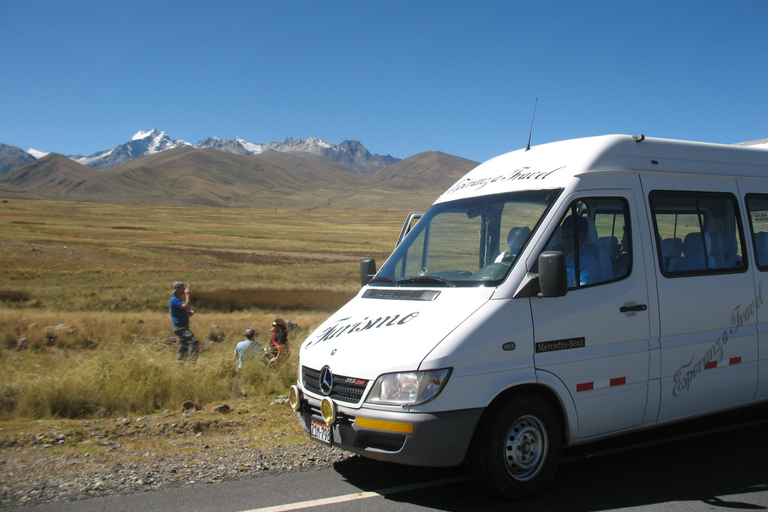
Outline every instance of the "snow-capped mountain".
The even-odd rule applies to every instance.
[[[346,166],[364,174],[369,174],[401,160],[388,155],[384,156],[371,154],[360,142],[347,140],[338,145],[332,144],[310,136],[307,140],[288,138],[280,142],[251,143],[237,137],[235,139],[223,140],[216,138],[209,138],[199,142],[194,147],[201,148],[210,148],[237,154],[259,154],[265,151],[270,150],[281,152],[301,152],[319,155]]]
[[[283,152],[307,152],[317,154],[327,153],[328,151],[335,152],[339,149],[334,145],[312,137],[305,140],[289,138],[281,142],[251,143],[239,137],[232,139],[220,139],[216,137],[210,137],[195,144],[195,148],[210,148],[237,154],[259,154],[267,150],[273,150]]]
[[[50,153],[46,152],[39,151],[33,148],[29,148],[26,153],[28,153],[36,159],[39,159],[44,157],[48,155]]]
[[[230,153],[242,155],[255,154],[259,154],[263,152],[263,144],[256,144],[248,142],[238,137],[234,139],[220,139],[216,137],[210,137],[197,143],[194,147],[201,148],[207,148],[214,149]]]
[[[140,131],[133,136],[131,140],[110,150],[102,151],[88,157],[74,156],[69,157],[80,163],[96,169],[103,169],[110,168],[134,159],[150,155],[173,148],[184,146],[192,146],[188,142],[172,139],[164,132],[154,129],[148,132]]]
[[[401,160],[390,156],[373,155],[358,141],[345,141],[338,145],[333,144],[311,137],[306,140],[288,138],[280,142],[252,143],[238,137],[234,139],[220,139],[212,136],[192,146],[189,142],[171,139],[165,132],[154,129],[148,132],[139,131],[129,142],[118,146],[112,150],[102,151],[88,157],[78,156],[69,156],[75,161],[96,169],[104,169],[113,167],[133,159],[151,155],[163,151],[183,146],[190,146],[200,149],[207,148],[242,155],[256,155],[268,150],[283,152],[303,152],[322,156],[365,174],[370,174],[386,166]]]

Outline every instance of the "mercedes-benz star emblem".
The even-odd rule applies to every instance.
[[[333,386],[333,374],[329,366],[324,366],[321,371],[319,381],[320,390],[322,394],[327,396],[331,393]]]

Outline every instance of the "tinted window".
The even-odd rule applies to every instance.
[[[759,269],[763,271],[768,270],[768,196],[750,194],[746,196],[746,202],[749,213],[750,228],[755,252],[755,261]]]
[[[744,258],[742,229],[735,197],[730,194],[699,193],[664,191],[655,191],[650,194],[650,203],[656,238],[656,246],[662,272],[665,276],[691,275],[743,271],[746,267]]]
[[[632,266],[631,233],[628,221],[628,206],[623,198],[594,197],[596,198],[581,198],[571,203],[567,212],[561,219],[546,248],[551,251],[560,251],[565,254],[569,289],[621,279],[629,274]]]

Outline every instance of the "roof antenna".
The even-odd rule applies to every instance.
[[[530,145],[533,126],[535,118],[536,109],[538,100],[538,98],[536,98],[535,103],[534,110],[532,118],[531,127],[529,133],[528,142],[525,151],[531,150],[530,149]]]

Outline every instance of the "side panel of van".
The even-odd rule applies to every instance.
[[[641,179],[654,229],[654,242],[658,256],[656,273],[659,308],[661,360],[661,402],[658,421],[665,422],[749,403],[755,396],[758,374],[758,351],[756,318],[748,313],[755,300],[755,287],[752,273],[747,270],[748,260],[742,257],[745,249],[742,215],[737,184],[734,178],[681,177],[654,175],[643,175]],[[727,261],[720,249],[721,239],[733,239],[738,249],[734,258]]]
[[[649,308],[649,296],[641,238],[644,231],[640,225],[645,219],[642,197],[629,187],[639,188],[639,177],[625,174],[622,179],[627,189],[580,190],[566,198],[560,211],[553,213],[560,218],[577,211],[575,204],[583,207],[579,214],[586,216],[592,225],[601,224],[599,205],[621,205],[621,225],[628,224],[627,236],[634,241],[622,240],[621,226],[613,236],[630,249],[632,258],[630,267],[623,270],[616,269],[616,274],[581,287],[570,288],[564,297],[548,299],[532,298],[531,304],[534,321],[536,371],[551,373],[564,383],[575,403],[578,419],[578,440],[634,427],[645,423],[651,365],[650,318],[656,315]],[[552,234],[548,249],[556,247],[559,235],[557,227]],[[596,209],[587,214],[582,209],[594,205]],[[605,239],[611,235],[597,237]]]
[[[768,183],[762,181],[758,182],[750,180],[739,184],[745,201],[746,215],[748,216],[746,237],[751,246],[748,255],[755,282],[755,301],[747,312],[754,315],[757,321],[759,362],[758,369],[758,388],[756,394],[756,400],[763,400],[768,398],[768,303],[764,302],[768,299]]]

